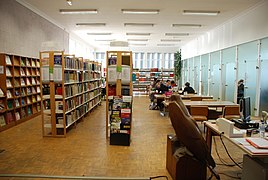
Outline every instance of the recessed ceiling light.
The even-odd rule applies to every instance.
[[[157,44],[157,46],[175,46],[177,44]]]
[[[161,39],[161,42],[180,42],[182,40],[174,39]]]
[[[146,44],[131,44],[133,43],[129,44],[129,46],[146,46]]]
[[[145,26],[149,27],[148,26],[154,27],[153,26],[155,25],[152,23],[124,23],[124,26],[142,26],[140,27]]]
[[[201,27],[201,24],[172,24],[172,27],[184,27],[197,28]]]
[[[148,41],[148,39],[128,39],[128,41]]]
[[[72,6],[72,1],[70,0],[66,0],[67,4],[71,6]]]
[[[115,40],[113,39],[95,39],[95,41],[100,41],[104,42],[105,41],[110,42]]]
[[[215,16],[217,15],[221,12],[219,11],[212,11],[198,10],[183,10],[183,15],[200,15]]]
[[[101,36],[106,35],[111,35],[113,33],[87,33],[87,35],[103,35]]]
[[[98,13],[97,9],[61,9],[58,11],[62,14],[94,14]]]
[[[187,36],[190,34],[188,33],[165,33],[165,36]]]
[[[152,34],[150,33],[126,33],[126,35],[133,36],[149,36]]]
[[[122,9],[122,11],[121,9],[122,13],[127,14],[158,14],[159,12],[159,10],[155,9]]]
[[[107,24],[105,23],[76,23],[76,26],[104,26]]]

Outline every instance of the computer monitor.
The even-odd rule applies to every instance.
[[[250,121],[251,111],[250,97],[244,97],[240,99],[239,104],[240,104],[241,110],[243,117],[243,121],[246,122]]]

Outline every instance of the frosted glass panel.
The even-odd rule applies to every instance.
[[[234,93],[236,86],[236,78],[235,63],[236,51],[235,47],[231,47],[233,48],[230,48],[222,50],[222,83],[223,87],[222,92],[222,100],[234,101]]]
[[[245,89],[245,96],[249,96],[251,99],[251,115],[255,115],[254,111],[256,95],[256,68],[257,64],[258,50],[257,41],[253,41],[255,42],[252,42],[241,45],[238,46],[238,80],[240,79],[244,79]]]
[[[188,76],[187,81],[191,82],[189,83],[192,84],[193,83],[193,79],[194,75],[193,77],[194,71],[194,67],[193,60],[195,59],[191,58],[189,60],[189,64],[188,62],[189,66],[189,78]]]
[[[208,66],[209,56],[207,53],[206,55],[202,55],[201,58],[201,74],[202,72],[201,79],[202,77],[201,82],[201,87],[202,85],[201,90],[202,90],[201,93],[203,95],[207,95],[208,93]]]
[[[261,71],[260,84],[261,88],[260,95],[260,103],[259,114],[261,114],[261,111],[268,111],[268,85],[267,81],[268,73],[268,38],[261,40]]]
[[[213,97],[213,99],[220,99],[219,91],[220,83],[220,53],[218,50],[217,52],[211,53],[211,66],[210,64],[211,70],[211,78],[210,93]]]
[[[194,74],[192,87],[194,88],[197,93],[199,93],[199,89],[200,73],[200,56],[198,56],[194,58]]]

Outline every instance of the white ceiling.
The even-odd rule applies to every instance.
[[[171,48],[178,48],[190,41],[210,30],[222,24],[228,20],[238,15],[249,8],[262,1],[263,0],[72,0],[72,6],[67,5],[66,0],[19,0],[17,1],[22,2],[38,12],[42,13],[49,17],[49,19],[57,23],[60,27],[64,27],[68,31],[76,34],[83,39],[89,44],[97,48],[103,46],[104,43],[108,44],[109,42],[94,40],[107,40],[126,41],[129,39],[148,39],[148,41],[140,41],[129,42],[129,44],[146,44],[145,46],[141,46],[141,48],[167,48],[167,46]],[[98,9],[98,14],[76,15],[64,15],[59,13],[59,9]],[[200,16],[182,15],[182,10],[213,10],[220,11],[219,16]],[[123,14],[120,9],[159,9],[159,14],[153,15],[139,15]],[[153,23],[154,27],[125,27],[123,23]],[[106,23],[106,26],[102,27],[80,27],[76,26],[76,23]],[[186,28],[172,27],[171,24],[201,24],[201,28]],[[165,33],[189,33],[189,36],[183,37],[179,37],[165,36]],[[112,33],[111,35],[103,36],[90,36],[86,33],[95,33],[98,32]],[[151,36],[127,36],[126,33],[151,33]],[[161,39],[173,39],[182,40],[179,42],[162,42]]]

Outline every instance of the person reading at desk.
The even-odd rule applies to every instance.
[[[185,87],[182,93],[183,95],[186,91],[186,93],[193,93],[191,94],[195,93],[195,90],[191,87],[189,82],[186,82],[185,85]]]

